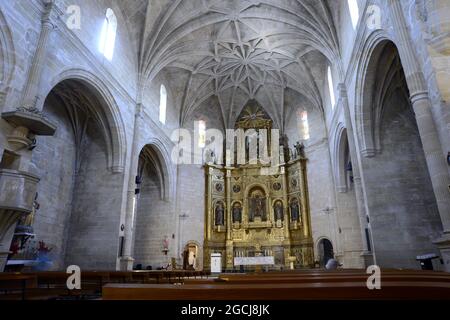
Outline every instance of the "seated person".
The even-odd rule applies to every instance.
[[[336,270],[339,266],[343,266],[338,261],[333,258],[332,258],[328,260],[325,266],[326,269],[329,270]]]

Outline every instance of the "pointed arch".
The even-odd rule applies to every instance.
[[[160,196],[162,200],[170,201],[173,197],[174,193],[173,189],[175,185],[174,180],[174,174],[172,166],[170,166],[170,154],[167,149],[161,141],[155,138],[148,140],[146,144],[141,147],[140,157],[143,156],[145,160],[149,161],[153,166],[156,172],[160,188]],[[138,167],[138,170],[143,170],[141,163]]]
[[[373,157],[376,153],[376,147],[372,113],[373,108],[371,93],[365,91],[368,83],[374,83],[376,75],[375,70],[377,63],[374,63],[374,57],[379,57],[385,44],[392,41],[383,30],[376,30],[369,35],[362,48],[362,51],[357,68],[355,95],[355,114],[356,130],[360,144],[361,154],[366,157]]]
[[[14,72],[16,63],[15,56],[15,51],[13,39],[11,31],[8,23],[4,15],[0,9],[0,106],[3,104],[9,89]]]
[[[349,145],[348,144],[347,130],[341,121],[337,126],[335,131],[333,149],[333,163],[335,178],[336,188],[338,192],[347,192],[348,188],[347,182],[347,178],[345,170],[347,163],[346,163],[348,156]]]
[[[88,87],[100,103],[101,110],[105,116],[100,116],[101,124],[106,141],[107,153],[107,161],[109,170],[115,173],[119,173],[123,172],[127,147],[125,129],[124,123],[118,106],[113,96],[103,81],[91,72],[81,69],[69,69],[62,72],[52,79],[50,86],[46,91],[44,96],[48,96],[51,90],[58,84],[66,80],[76,80]]]

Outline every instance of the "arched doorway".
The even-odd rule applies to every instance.
[[[321,266],[325,266],[329,259],[335,258],[334,257],[334,251],[333,246],[330,240],[324,238],[319,241],[318,246],[319,258],[319,262]]]
[[[361,115],[358,120],[359,137],[362,148],[362,169],[364,173],[367,198],[367,205],[369,212],[368,221],[372,238],[377,264],[383,267],[419,268],[416,256],[437,251],[430,239],[437,238],[442,228],[420,136],[415,115],[410,100],[410,93],[398,51],[394,43],[386,40],[377,44],[369,60],[362,89],[362,102]]]
[[[172,261],[175,240],[175,236],[173,218],[173,211],[166,192],[168,188],[168,176],[167,167],[163,156],[157,146],[150,144],[143,146],[139,156],[138,169],[136,177],[136,209],[134,240],[133,248],[135,263],[140,264],[145,268],[150,266],[154,269],[165,267]]]
[[[75,264],[84,269],[115,269],[118,247],[117,232],[120,216],[120,197],[111,197],[111,195],[122,193],[123,175],[112,172],[109,159],[113,158],[114,137],[121,128],[119,124],[112,122],[108,115],[110,106],[99,91],[89,82],[78,79],[68,79],[60,82],[52,88],[45,100],[42,112],[58,128],[53,136],[38,136],[36,146],[33,151],[29,170],[41,178],[38,188],[38,198],[39,208],[36,212],[33,223],[33,229],[36,236],[29,244],[32,248],[38,248],[37,259],[41,253],[48,250],[45,264],[37,266],[43,270],[62,270],[68,265]]]
[[[189,241],[185,246],[183,252],[183,269],[186,270],[195,270],[199,269],[199,255],[200,253],[198,244],[194,241]]]

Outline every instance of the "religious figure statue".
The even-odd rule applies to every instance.
[[[168,235],[166,235],[163,240],[163,250],[168,250],[169,246],[169,240],[167,236]]]
[[[283,134],[280,136],[279,143],[283,150],[284,154],[284,161],[286,162],[290,161],[290,152],[288,138],[286,134]]]
[[[215,163],[215,154],[213,150],[209,149],[205,151],[205,157],[206,163]]]
[[[238,222],[241,223],[242,219],[242,209],[240,204],[239,203],[235,203],[237,204],[234,204],[232,212],[233,222],[234,223]]]
[[[275,221],[283,220],[284,212],[283,205],[281,201],[277,201],[274,206],[274,211]]]
[[[260,190],[257,189],[250,193],[249,202],[250,206],[249,215],[249,222],[253,222],[255,217],[260,217],[262,221],[266,221],[267,220],[267,216],[265,204],[265,200],[264,193]]]
[[[291,210],[291,221],[299,221],[300,216],[299,215],[299,204],[297,199],[295,199],[291,201],[291,206],[290,204]]]
[[[305,148],[304,144],[297,141],[297,142],[294,146],[296,151],[295,152],[295,156],[296,158],[301,157],[305,158],[304,148]]]
[[[196,257],[194,252],[193,251],[189,251],[188,262],[189,265],[189,269],[194,270],[195,270],[196,266]]]
[[[255,205],[254,209],[255,207],[254,213],[255,211],[255,217],[260,217],[262,216],[263,206],[262,199],[257,196],[254,200]]]
[[[218,202],[216,205],[215,212],[215,225],[218,226],[223,226],[224,224],[224,206],[222,202]]]

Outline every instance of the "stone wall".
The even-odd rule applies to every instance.
[[[442,227],[439,218],[421,143],[413,113],[409,104],[397,96],[393,96],[386,104],[382,122],[382,148],[381,153],[372,158],[364,159],[363,166],[366,176],[366,190],[369,195],[368,202],[375,251],[378,265],[386,267],[418,268],[418,264],[415,260],[416,256],[431,253],[436,253],[437,248],[432,245],[433,238],[437,238]]]
[[[172,246],[166,256],[163,252],[163,242],[166,236],[169,240],[169,243],[174,241],[171,236],[175,233],[174,215],[171,203],[161,198],[161,183],[158,179],[156,169],[149,164],[145,170],[143,181],[140,192],[138,196],[136,218],[135,222],[136,226],[135,233],[134,254],[135,264],[142,264],[143,267],[152,266],[153,269],[167,265],[174,254]]]
[[[54,136],[48,137],[38,137],[38,142],[39,146],[33,153],[31,169],[37,176],[41,177],[38,187],[38,202],[40,207],[36,214],[33,227],[36,235],[34,242],[43,241],[52,249],[53,267],[55,270],[63,268],[65,264],[64,260],[69,230],[69,224],[72,207],[75,177],[74,175],[75,167],[76,148],[73,131],[65,109],[59,105],[53,95],[49,100],[44,109],[44,111],[49,118],[59,126]]]

